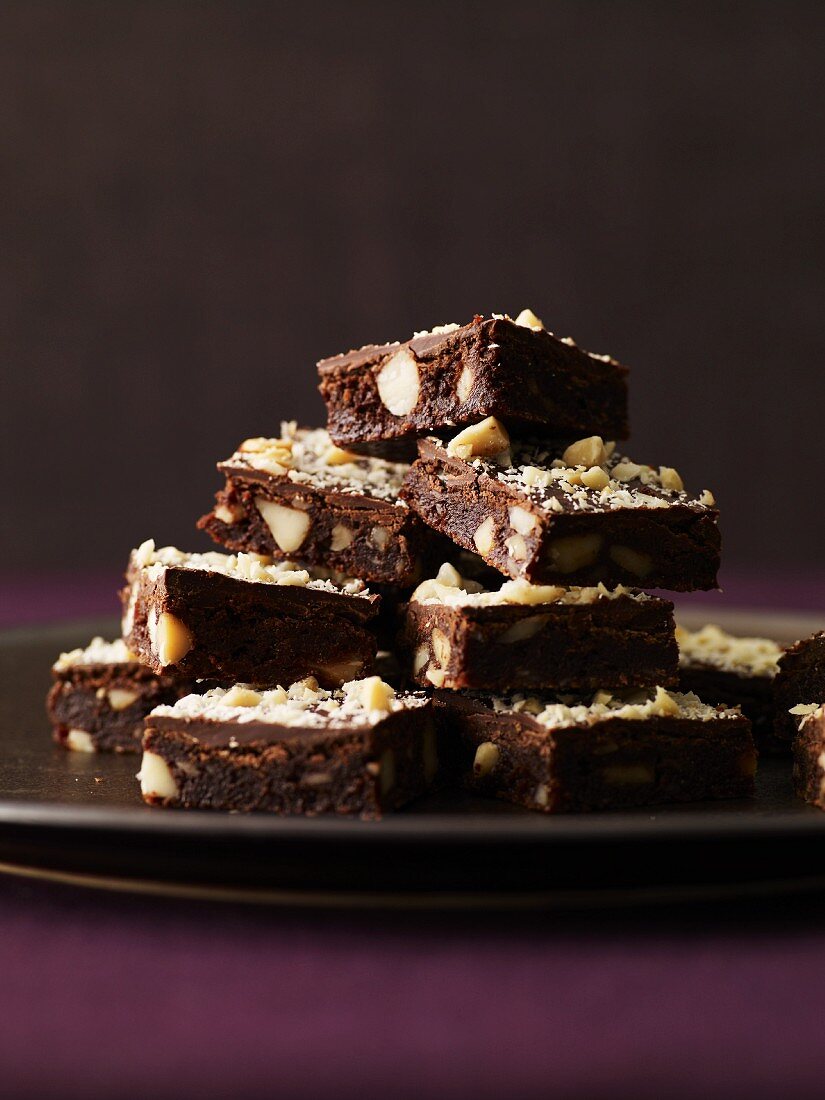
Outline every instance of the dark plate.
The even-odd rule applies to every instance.
[[[0,634],[0,860],[6,869],[101,884],[330,904],[357,902],[451,905],[483,899],[497,904],[667,897],[821,887],[825,880],[825,815],[793,800],[789,762],[765,760],[760,766],[757,802],[713,803],[619,813],[548,818],[494,802],[446,794],[420,801],[408,810],[376,824],[340,819],[283,819],[265,815],[236,815],[150,809],[141,803],[135,778],[140,758],[68,753],[52,744],[42,704],[50,681],[49,668],[58,652],[86,642],[93,633],[115,634],[116,623],[110,620]],[[810,633],[808,617],[760,616],[731,624],[783,636]]]

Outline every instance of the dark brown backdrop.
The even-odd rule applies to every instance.
[[[192,525],[218,482],[211,465],[245,435],[272,432],[282,416],[319,420],[312,363],[320,355],[486,311],[532,307],[552,327],[633,365],[633,455],[677,466],[692,486],[713,488],[722,505],[728,562],[810,566],[819,562],[825,329],[823,258],[823,8],[819,5],[578,3],[254,5],[232,4],[5,4],[0,15],[0,118],[5,196],[0,206],[3,354],[2,432],[5,478],[1,561],[9,568],[113,565],[146,536],[194,547]]]

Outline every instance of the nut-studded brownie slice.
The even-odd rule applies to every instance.
[[[256,552],[280,560],[295,557],[373,582],[403,586],[413,584],[422,576],[422,569],[437,564],[436,553],[444,554],[443,541],[398,496],[409,464],[356,455],[334,446],[326,429],[298,428],[294,422],[283,422],[279,439],[247,439],[218,469],[226,478],[226,487],[217,494],[215,508],[198,523],[217,542],[232,551]]]
[[[401,646],[414,679],[423,686],[494,691],[526,689],[578,690],[615,689],[677,683],[678,652],[674,635],[673,605],[667,601],[626,588],[535,586],[523,581],[507,581],[495,592],[462,578],[451,565],[443,565],[436,579],[423,582],[414,592],[406,609]]]
[[[265,684],[288,682],[313,674],[325,685],[335,686],[371,671],[376,651],[376,639],[371,627],[381,601],[358,580],[330,579],[327,571],[298,567],[288,562],[273,564],[254,555],[188,554],[171,547],[156,549],[151,539],[132,553],[122,596],[124,606],[123,635],[128,647],[155,672],[169,671],[200,679]]]
[[[816,703],[808,704],[802,703],[791,708],[788,716],[797,728],[797,734],[793,743],[793,771],[794,787],[796,796],[825,811],[825,706]]]
[[[779,657],[777,675],[774,680],[774,700],[775,714],[774,733],[779,740],[789,744],[797,735],[797,720],[789,711],[798,704],[825,703],[825,632],[819,632],[792,645]]]
[[[789,745],[776,739],[773,733],[774,715],[773,692],[777,665],[783,651],[779,644],[767,638],[733,636],[710,623],[696,631],[690,631],[680,626],[675,629],[680,652],[679,678],[681,691],[696,693],[706,703],[741,707],[744,714],[751,720],[754,736],[760,752],[787,755]]]
[[[426,522],[467,550],[476,550],[488,564],[510,577],[539,584],[592,585],[602,582],[610,587],[624,584],[681,591],[715,588],[720,556],[720,538],[714,499],[707,489],[696,497],[685,491],[680,476],[673,468],[641,465],[620,454],[598,435],[579,440],[565,449],[538,442],[511,442],[506,429],[492,417],[459,433],[447,445],[434,437],[419,441],[419,456],[406,477],[403,495]]]
[[[54,683],[47,697],[47,711],[57,743],[70,750],[81,752],[101,752],[136,753],[140,751],[144,717],[157,705],[174,703],[178,698],[198,690],[197,682],[170,674],[157,674],[137,660],[121,639],[110,642],[96,636],[87,646],[62,654],[52,667]]]
[[[376,676],[344,685],[343,690],[325,691],[313,679],[257,693],[245,684],[185,698],[174,705],[156,708],[146,720],[140,781],[143,798],[150,803],[204,809],[239,811],[263,810],[280,814],[352,814],[374,819],[420,795],[435,781],[439,769],[430,700],[422,693],[399,693]]]
[[[604,691],[582,698],[555,695],[535,697],[468,694],[438,691],[435,698],[437,721],[443,726],[442,745],[452,750],[452,766],[466,788],[547,813],[616,809],[650,804],[753,797],[757,757],[748,720],[737,710],[705,706],[695,695],[671,693],[659,687],[652,691],[614,696]]]
[[[610,357],[587,353],[570,340],[555,337],[530,310],[523,310],[514,321],[506,315],[477,316],[468,324],[439,326],[402,343],[372,345],[319,361],[320,390],[327,407],[329,432],[336,443],[358,449],[383,449],[428,433],[437,434],[493,414],[514,426],[569,440],[593,431],[617,439],[628,437],[626,368]]]

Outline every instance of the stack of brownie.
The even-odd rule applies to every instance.
[[[229,553],[190,553],[145,542],[131,555],[123,597],[123,639],[61,656],[49,706],[58,739],[73,750],[143,751],[140,788],[148,802],[195,807],[377,816],[446,781],[546,812],[599,809],[657,802],[751,796],[756,759],[749,720],[739,712],[680,690],[672,604],[640,588],[683,590],[715,588],[720,544],[713,496],[687,493],[675,469],[637,463],[612,441],[628,436],[626,367],[552,335],[529,310],[514,319],[499,314],[418,334],[404,343],[372,345],[318,363],[327,429],[282,425],[278,437],[247,439],[218,467],[226,482],[199,526]]]

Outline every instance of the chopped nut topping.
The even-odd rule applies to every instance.
[[[503,457],[472,456],[464,459],[477,470],[525,495],[533,506],[546,512],[577,511],[610,511],[641,508],[667,508],[676,504],[696,509],[710,507],[713,499],[707,491],[699,498],[688,495],[685,491],[666,488],[658,471],[649,466],[631,462],[627,457],[616,454],[611,444],[604,444],[598,436],[571,445],[561,459],[539,442],[518,443],[511,440],[510,463],[505,466]],[[434,438],[430,440],[437,448],[444,445]],[[675,485],[670,474],[665,473],[665,480]]]
[[[477,424],[469,426],[457,434],[447,445],[447,454],[466,459],[473,457],[495,457],[509,451],[509,436],[505,428],[496,418],[491,416]]]
[[[371,594],[362,581],[345,577],[333,571],[314,567],[300,568],[290,561],[272,563],[271,559],[254,554],[227,555],[216,552],[189,554],[170,546],[156,549],[153,540],[147,540],[131,555],[131,568],[145,569],[150,579],[158,579],[165,568],[192,569],[219,573],[242,581],[304,587],[366,598]]]
[[[564,587],[549,585],[534,585],[522,579],[505,581],[497,591],[487,591],[480,584],[461,578],[457,573],[453,579],[448,572],[456,573],[452,566],[444,565],[436,578],[422,582],[412,594],[409,601],[424,604],[436,604],[459,607],[463,606],[480,607],[508,604],[532,605],[559,602],[565,604],[589,604],[601,599],[631,598],[639,602],[650,600],[648,596],[620,585],[611,590],[600,584],[594,587]]]
[[[680,662],[682,666],[705,665],[750,676],[773,677],[777,673],[778,661],[782,654],[782,647],[770,639],[755,637],[738,637],[727,633],[714,624],[707,624],[698,631],[692,632],[678,625],[676,629],[676,637],[680,651]]]
[[[236,685],[227,691],[223,698],[223,705],[237,707],[251,707],[259,705],[263,699],[259,692],[246,687],[243,685]]]
[[[95,636],[85,648],[78,648],[61,654],[52,667],[56,672],[64,671],[79,665],[114,665],[138,663],[136,656],[129,651],[124,641],[120,639],[110,642],[105,641],[102,637]]]
[[[604,489],[609,483],[609,477],[606,471],[600,466],[594,466],[581,473],[580,477],[581,483],[592,489]]]
[[[242,683],[229,689],[215,688],[201,694],[185,696],[173,705],[157,707],[151,714],[190,721],[194,719],[224,723],[271,723],[276,725],[312,728],[373,725],[386,714],[426,705],[428,701],[424,693],[397,692],[378,677],[374,676],[346,683],[342,688],[332,690],[320,689],[314,676],[297,682],[285,689],[280,686],[270,690],[257,691]],[[260,695],[257,703],[233,703],[231,699],[246,698],[248,693]]]
[[[602,436],[592,436],[580,440],[567,447],[562,456],[563,461],[570,467],[583,466],[590,468],[600,466],[607,461],[607,455]]]
[[[668,490],[673,491],[680,492],[684,491],[684,485],[682,479],[678,473],[674,468],[664,466],[660,466],[659,471],[659,476],[662,487]]]
[[[693,693],[670,692],[658,686],[652,692],[596,693],[588,697],[565,696],[525,697],[522,693],[492,698],[493,710],[502,713],[519,713],[524,711],[535,717],[538,722],[549,728],[583,725],[589,726],[609,718],[619,718],[625,720],[645,720],[652,717],[666,717],[707,721],[720,718],[729,719],[742,717],[739,708],[713,707],[704,703]]]
[[[515,324],[519,326],[530,328],[534,331],[539,331],[545,328],[543,323],[530,308],[526,308],[521,311],[515,319]]]
[[[379,458],[357,455],[333,445],[327,430],[299,428],[295,422],[281,422],[281,438],[254,442],[267,443],[273,452],[280,447],[287,449],[290,456],[289,469],[276,471],[265,470],[275,476],[285,477],[294,484],[306,484],[318,489],[331,489],[345,494],[362,495],[389,501],[404,509],[406,505],[397,495],[409,467],[408,463],[390,462]],[[247,468],[261,469],[254,452],[246,452],[240,449],[221,466],[242,471]]]

